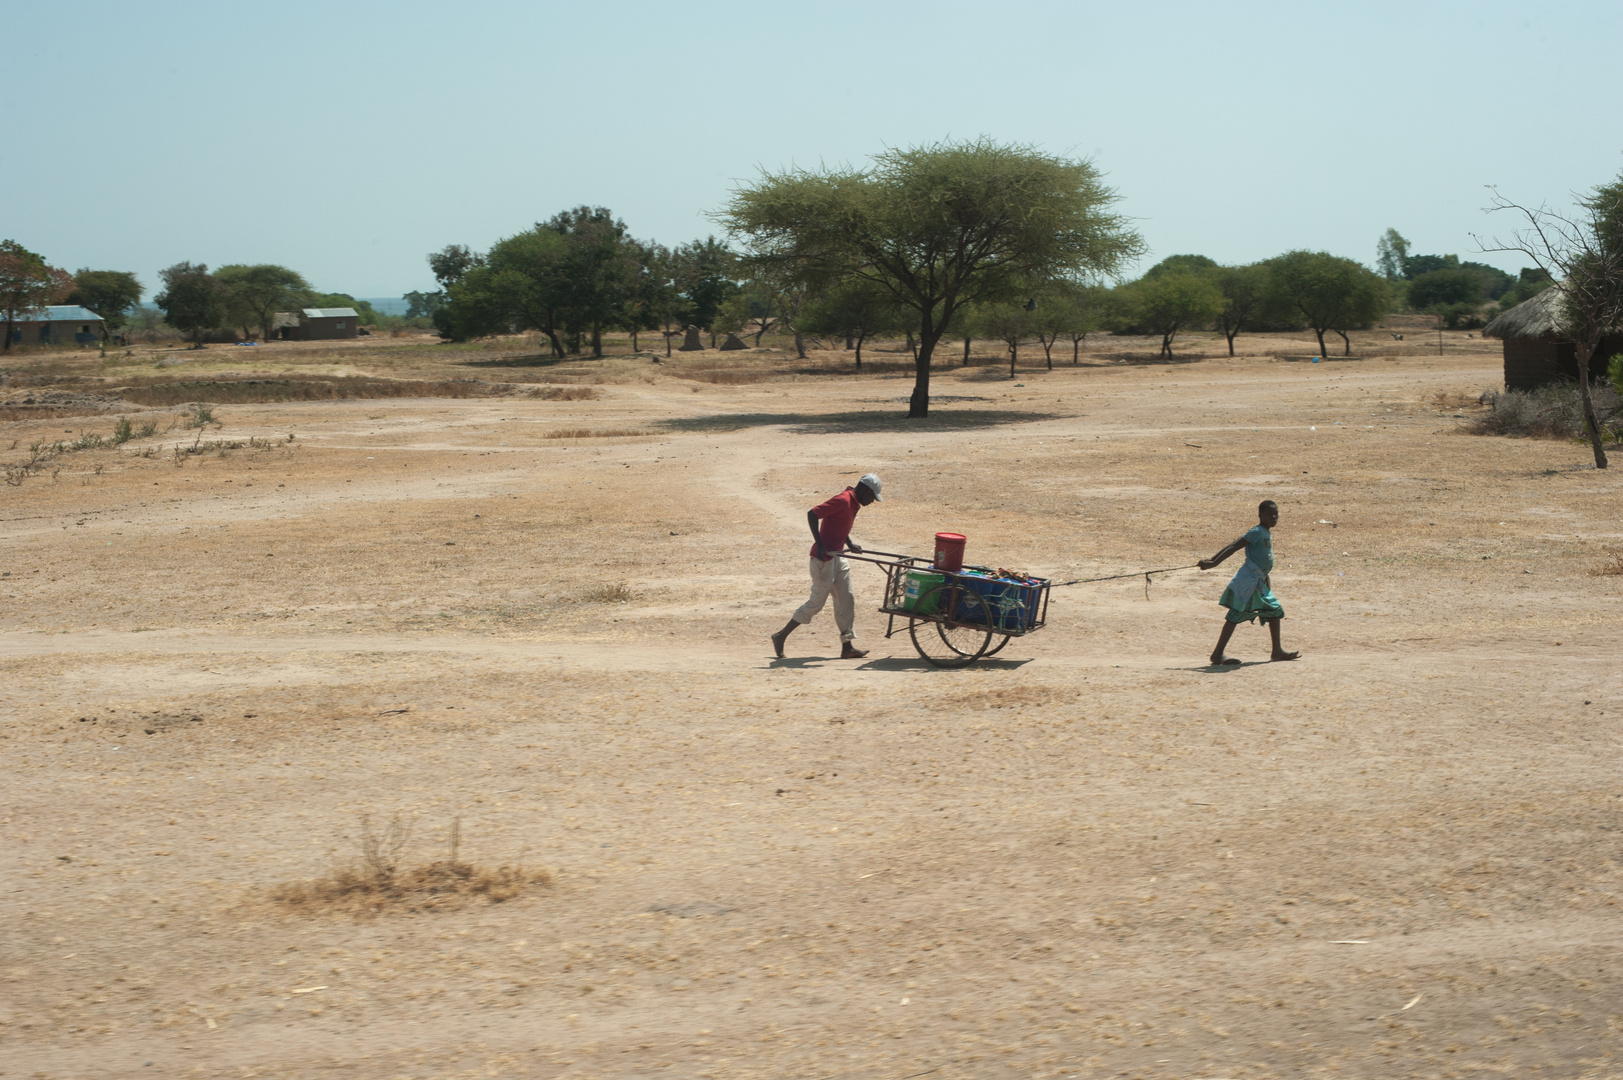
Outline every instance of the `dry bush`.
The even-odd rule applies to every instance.
[[[597,430],[581,428],[561,429],[545,432],[543,437],[549,439],[571,439],[641,437],[653,435],[655,433],[644,429],[605,429]]]
[[[1591,571],[1594,576],[1623,576],[1623,550],[1614,549],[1607,552],[1608,561]]]
[[[1585,436],[1579,391],[1576,383],[1562,383],[1544,386],[1528,391],[1511,390],[1486,394],[1489,411],[1475,418],[1468,426],[1470,433],[1479,434],[1558,439],[1581,438]],[[1623,433],[1623,415],[1616,390],[1608,384],[1595,384],[1592,397],[1603,435],[1609,432],[1614,439]]]
[[[591,587],[579,593],[573,598],[576,602],[597,603],[626,603],[634,599],[635,594],[625,582],[603,583]]]
[[[500,903],[520,896],[529,886],[549,886],[552,876],[544,869],[505,864],[485,868],[460,859],[460,817],[452,822],[446,859],[410,866],[404,862],[412,831],[411,822],[397,812],[381,832],[373,829],[369,815],[362,815],[359,861],[338,867],[323,877],[281,885],[270,894],[272,900],[286,907],[306,913],[370,913],[448,909],[474,902]]]
[[[1432,395],[1430,402],[1434,407],[1443,410],[1453,410],[1479,407],[1492,398],[1493,392],[1482,394],[1474,394],[1458,392],[1439,391]]]
[[[532,390],[527,396],[533,399],[557,401],[597,400],[601,395],[595,388],[579,386],[559,386],[553,385]]]

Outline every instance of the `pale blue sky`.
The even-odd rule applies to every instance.
[[[5,3],[0,238],[13,238],[60,266],[135,270],[153,292],[158,269],[177,261],[286,263],[323,289],[377,297],[433,286],[423,255],[454,241],[481,247],[581,202],[610,206],[637,236],[675,244],[716,230],[704,216],[761,167],[859,161],[883,147],[982,134],[1096,161],[1158,257],[1189,251],[1236,263],[1308,246],[1372,262],[1378,236],[1394,225],[1422,252],[1471,254],[1471,236],[1499,225],[1481,214],[1489,183],[1520,199],[1560,201],[1623,172],[1623,5],[1613,0],[1355,3],[842,2],[788,5],[699,0],[688,3],[338,0],[268,4],[11,0]],[[1490,255],[1483,260],[1515,270],[1517,259]]]

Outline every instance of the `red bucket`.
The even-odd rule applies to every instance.
[[[962,570],[966,538],[962,533],[938,532],[935,537],[934,569],[947,572],[956,572]]]

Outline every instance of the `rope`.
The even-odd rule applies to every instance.
[[[1151,583],[1151,575],[1198,567],[1198,563],[1173,568],[1157,569],[1122,574],[1052,583],[1050,588],[1068,586],[1078,584],[1135,578],[1142,575],[1144,579],[1146,600],[1149,600],[1149,587]]]

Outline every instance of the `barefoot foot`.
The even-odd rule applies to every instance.
[[[869,651],[857,649],[848,643],[842,647],[841,659],[858,659],[867,656]]]
[[[776,657],[783,658],[785,654],[784,649],[787,635],[780,633],[771,635],[771,639]]]
[[[1209,658],[1211,666],[1236,666],[1241,664],[1240,660],[1236,658],[1228,658],[1221,655],[1215,655]]]
[[[1273,661],[1291,661],[1299,658],[1301,654],[1299,651],[1286,652],[1282,651],[1273,652],[1270,658]]]

